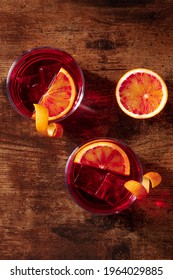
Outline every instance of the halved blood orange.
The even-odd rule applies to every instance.
[[[120,79],[117,85],[116,90],[116,97],[118,104],[123,111],[128,115],[134,118],[143,119],[152,117],[159,113],[164,107],[167,101],[168,96],[168,92],[167,87],[165,83],[161,77],[156,73],[148,69],[142,68],[134,69],[124,74]]]
[[[130,163],[127,155],[124,150],[114,143],[102,140],[100,141],[96,140],[98,141],[93,141],[88,144],[85,145],[80,148],[74,159],[74,162],[79,163],[83,165],[91,166],[97,168],[124,175],[129,175],[130,173]]]
[[[63,68],[60,69],[60,70],[53,80],[53,81],[50,87],[46,93],[44,94],[39,102],[39,104],[47,108],[49,113],[49,121],[56,120],[64,116],[69,112],[73,105],[75,100],[76,94],[76,89],[74,81],[69,73]]]

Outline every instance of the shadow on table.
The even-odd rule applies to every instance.
[[[149,259],[172,258],[172,245],[171,240],[172,231],[170,230],[172,222],[173,204],[173,195],[172,188],[173,176],[171,170],[158,164],[154,166],[162,176],[163,178],[161,185],[154,189],[152,189],[148,197],[143,200],[136,200],[131,207],[118,214],[105,216],[101,215],[86,215],[85,223],[79,222],[76,224],[69,222],[65,224],[56,226],[52,228],[52,232],[63,240],[67,240],[73,249],[69,253],[68,257],[72,259],[135,259],[135,255],[140,259]],[[143,161],[146,168],[153,168],[148,162]],[[138,253],[138,245],[142,245],[139,251]],[[167,248],[165,253],[165,244],[167,244]],[[88,251],[89,246],[91,246],[91,251]],[[78,252],[78,248],[82,248]],[[63,259],[64,255],[61,256]]]
[[[131,138],[135,135],[140,133],[141,122],[133,119],[127,116],[120,110],[116,101],[115,94],[116,80],[114,83],[106,78],[102,78],[96,74],[84,70],[85,84],[85,91],[83,100],[80,106],[73,115],[68,118],[62,122],[66,135],[73,141],[78,144],[82,142],[87,141],[94,138],[103,137],[109,137],[121,139],[126,138]]]

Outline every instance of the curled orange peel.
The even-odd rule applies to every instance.
[[[129,181],[124,184],[126,185],[124,185],[126,189],[134,195],[135,195],[137,199],[141,199],[146,197],[148,194],[147,190],[145,188],[141,183],[134,180],[129,180]]]
[[[57,123],[52,123],[48,125],[47,132],[49,137],[51,137],[60,138],[63,134],[63,129],[62,125],[61,125]]]
[[[61,137],[63,133],[63,129],[62,125],[61,125],[57,123],[53,123],[49,124],[48,122],[49,118],[48,110],[47,108],[43,106],[38,104],[34,104],[35,109],[35,113],[33,116],[34,119],[35,117],[36,128],[38,132],[46,136],[59,138],[60,137]]]
[[[139,181],[131,180],[127,181],[124,185],[125,188],[134,195],[135,195],[137,199],[142,199],[146,197],[149,193],[150,192],[150,188],[154,188],[160,184],[162,179],[160,175],[161,174],[159,174],[155,172],[148,172],[143,176],[142,183],[138,182]]]
[[[150,183],[152,188],[154,188],[160,184],[162,180],[161,175],[155,172],[150,172],[146,173],[143,177],[145,177],[145,181],[146,180],[148,179]]]

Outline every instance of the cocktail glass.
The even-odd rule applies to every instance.
[[[49,47],[37,47],[29,50],[20,55],[15,61],[12,65],[8,73],[7,80],[7,94],[12,104],[19,114],[23,116],[31,118],[33,114],[34,110],[34,103],[38,103],[41,98],[47,91],[55,75],[59,72],[60,68],[63,68],[70,74],[74,81],[76,88],[77,93],[73,105],[67,113],[57,120],[60,121],[64,119],[69,116],[77,109],[81,102],[84,94],[84,79],[83,74],[81,69],[73,57],[72,57],[67,53],[61,50],[55,48]]]
[[[141,183],[143,174],[141,164],[138,158],[135,154],[127,145],[122,142],[118,140],[104,138],[106,139],[99,139],[93,140],[75,149],[68,159],[66,166],[65,172],[65,176],[67,188],[72,197],[78,205],[87,210],[93,213],[98,214],[106,214],[106,215],[118,213],[129,207],[137,198],[124,187],[125,182],[131,180],[135,180]],[[104,145],[111,143],[116,145],[125,152],[129,160],[130,166],[130,171],[128,175],[119,174],[108,170],[104,167],[104,162],[102,162],[102,166],[100,165],[95,167],[92,163],[91,167],[88,160],[87,165],[81,163],[75,162],[78,154],[83,150],[92,145],[96,146],[100,143],[104,143]],[[96,149],[93,153],[97,153]],[[104,153],[104,146],[103,148],[103,155]],[[99,157],[100,159],[100,155],[95,155]],[[104,155],[102,157],[104,160]]]

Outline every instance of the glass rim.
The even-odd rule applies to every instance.
[[[28,116],[21,112],[15,104],[11,96],[9,85],[10,83],[10,78],[12,73],[14,69],[21,60],[24,57],[35,51],[40,50],[52,50],[60,52],[71,58],[80,74],[80,79],[81,77],[82,84],[80,88],[80,95],[78,100],[74,107],[64,116],[56,120],[53,121],[55,122],[59,122],[67,118],[68,117],[79,107],[84,96],[85,84],[85,80],[83,72],[81,68],[74,57],[72,55],[65,51],[60,48],[44,45],[45,46],[40,46],[34,47],[24,51],[19,55],[16,58],[11,65],[7,74],[6,83],[6,89],[7,95],[13,107],[18,113],[24,117],[31,119],[32,118]]]
[[[137,162],[140,172],[139,170],[140,180],[138,181],[142,182],[143,172],[141,161],[140,162],[139,158],[133,150],[124,142],[123,141],[116,138],[102,137],[98,138],[94,138],[86,141],[82,144],[76,147],[72,152],[68,158],[65,168],[65,181],[66,187],[69,193],[75,202],[83,209],[88,212],[94,213],[96,215],[110,215],[117,214],[129,208],[133,202],[137,199],[135,195],[129,193],[129,197],[125,207],[122,209],[121,210],[121,205],[117,207],[116,208],[116,209],[108,211],[101,211],[95,212],[94,208],[93,210],[91,209],[89,210],[83,206],[82,207],[83,204],[79,202],[78,201],[74,196],[72,192],[70,191],[68,179],[67,177],[68,173],[70,174],[69,169],[68,171],[69,166],[72,162],[75,156],[79,150],[83,148],[83,146],[88,145],[93,142],[99,142],[103,141],[103,140],[108,142],[113,141],[111,142],[119,143],[124,147],[128,149],[134,157]]]

